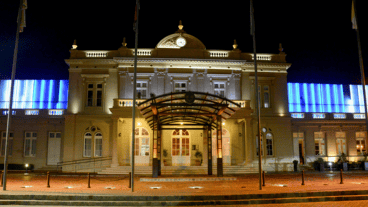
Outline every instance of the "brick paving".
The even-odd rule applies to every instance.
[[[142,176],[135,176],[135,193],[128,188],[129,180],[126,175],[105,176],[101,175],[91,175],[91,188],[87,188],[87,175],[62,175],[51,174],[50,184],[50,188],[47,188],[46,174],[32,173],[28,175],[19,174],[8,174],[7,191],[2,191],[2,194],[16,195],[25,194],[35,195],[36,194],[67,194],[74,195],[79,194],[137,196],[169,196],[210,195],[233,195],[256,194],[267,194],[309,192],[342,191],[368,190],[368,173],[362,171],[358,172],[349,172],[344,174],[344,184],[340,184],[340,176],[339,172],[327,172],[323,173],[309,172],[305,173],[305,185],[301,185],[302,182],[301,173],[266,174],[265,185],[262,190],[259,190],[258,174],[237,175],[225,176],[223,178],[232,178],[224,181],[198,181],[190,182],[186,181],[174,182],[140,182],[141,178],[147,179],[152,177]],[[335,206],[368,206],[368,201],[340,201],[338,202],[325,202],[303,203],[281,204],[243,205],[238,206]],[[216,178],[216,176],[197,176],[183,176],[179,177],[167,176],[161,176],[158,178],[168,178],[172,179],[181,178],[196,178],[197,180],[201,178]],[[199,187],[197,189],[189,187]],[[158,189],[151,189],[155,187]]]
[[[265,185],[262,190],[259,190],[258,174],[250,174],[239,176],[224,176],[227,177],[236,178],[236,180],[224,181],[206,181],[184,182],[141,182],[139,178],[151,178],[149,177],[136,176],[135,179],[134,193],[128,187],[130,181],[126,175],[107,176],[95,175],[91,175],[91,188],[87,188],[87,175],[79,176],[62,176],[52,174],[50,180],[50,188],[46,187],[47,183],[45,174],[32,174],[28,175],[18,174],[8,174],[7,188],[7,192],[12,192],[65,193],[111,194],[136,195],[221,195],[248,194],[259,194],[282,193],[305,192],[332,191],[363,190],[368,190],[368,173],[360,172],[344,174],[344,184],[340,184],[340,177],[339,173],[305,173],[305,186],[300,185],[302,181],[300,173],[274,174],[266,174]],[[217,178],[214,176],[197,176],[191,177],[200,178]],[[200,187],[197,189],[190,188],[195,186]],[[182,177],[170,177],[171,179],[176,178],[184,178]],[[154,190],[150,187],[158,187]],[[160,176],[164,178],[169,176]],[[184,176],[187,178],[192,176]]]

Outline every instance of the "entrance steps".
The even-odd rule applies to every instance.
[[[162,166],[161,170],[161,174],[164,175],[204,175],[208,174],[207,166]],[[257,167],[241,165],[234,166],[223,166],[223,174],[242,174],[257,173],[258,171]],[[131,166],[120,166],[114,167],[106,168],[97,174],[129,174],[131,171]],[[152,175],[152,166],[136,166],[134,173],[140,175]],[[213,175],[217,174],[217,166],[213,166]]]

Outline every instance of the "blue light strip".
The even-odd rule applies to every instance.
[[[317,112],[316,105],[315,92],[315,88],[314,84],[310,84],[310,89],[311,87],[310,93],[312,97],[312,100],[313,112]]]
[[[351,85],[347,88],[349,95],[344,96],[344,90],[343,85],[339,84],[322,84],[292,83],[288,83],[288,90],[289,112],[303,113],[307,112],[324,113],[364,113],[364,106],[363,93],[362,86],[358,85]]]
[[[15,80],[14,86],[13,109],[67,109],[68,93],[68,80],[62,80],[58,81],[54,80]],[[10,80],[0,80],[0,109],[8,109],[9,105],[10,85]]]
[[[305,83],[303,83],[303,89],[304,95],[303,93],[304,97],[305,107],[305,112],[310,112],[309,109],[308,99],[307,84]]]
[[[294,86],[296,86],[296,91],[295,89],[296,93],[296,104],[297,104],[296,108],[298,112],[301,111],[302,111],[301,108],[300,100],[301,96],[300,97],[299,83],[298,83]]]
[[[294,102],[293,97],[293,90],[292,90],[294,83],[289,83],[287,84],[288,86],[288,98],[289,108],[289,112],[294,112],[294,109],[293,102],[294,104],[293,100]]]

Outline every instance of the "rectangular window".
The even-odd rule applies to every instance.
[[[84,157],[91,157],[92,140],[93,139],[85,137],[85,146],[84,153]]]
[[[49,115],[54,116],[52,115],[59,116],[63,115],[63,110],[49,110]]]
[[[363,155],[366,151],[366,132],[356,132],[356,136],[357,150],[357,155]]]
[[[225,97],[226,90],[225,85],[226,87],[226,83],[224,82],[214,82],[214,94],[222,97]]]
[[[273,154],[272,139],[267,139],[269,138],[266,139],[267,155],[268,155],[272,156]]]
[[[27,157],[35,157],[36,155],[36,146],[37,136],[37,132],[26,132],[25,135],[24,156]]]
[[[365,119],[365,114],[354,114],[353,117],[354,115],[354,119]]]
[[[4,156],[5,154],[5,149],[6,135],[6,131],[3,131],[1,134],[1,156]],[[14,133],[12,132],[9,133],[8,144],[8,155],[11,156],[12,154],[13,141]]]
[[[293,118],[297,118],[300,119],[304,118],[304,113],[291,113],[291,117]]]
[[[270,103],[269,96],[270,92],[269,91],[269,87],[268,85],[264,85],[263,88],[263,95],[264,101],[263,99],[264,103],[264,108],[270,108]]]
[[[136,89],[137,93],[137,98],[140,99],[147,99],[148,97],[148,85],[147,81],[137,81]]]
[[[97,157],[101,157],[102,155],[102,138],[96,138],[95,141],[95,156]]]
[[[100,107],[102,106],[103,92],[103,84],[99,83],[95,84],[96,83],[91,83],[87,85],[87,106],[91,107],[95,106]]]
[[[25,110],[25,115],[39,115],[39,110]]]
[[[141,143],[142,141],[141,146],[141,151],[140,155],[143,156],[149,156],[149,138],[141,138]]]
[[[8,115],[8,110],[5,110],[1,113],[4,115]],[[12,110],[12,115],[16,115],[16,111]]]
[[[172,138],[172,156],[180,156],[180,138]]]
[[[325,133],[323,132],[314,132],[315,146],[315,155],[322,155],[322,156],[326,155],[325,150]]]
[[[189,156],[189,147],[190,149],[189,142],[189,138],[182,138],[182,147],[181,145],[182,149],[181,156]]]
[[[185,82],[175,82],[174,85],[174,92],[183,92],[187,91],[187,83]]]
[[[304,138],[304,133],[302,132],[293,132],[293,138]]]
[[[336,132],[336,140],[337,144],[336,145],[337,149],[336,151],[338,155],[341,155],[343,152],[346,156],[347,153],[346,148],[346,133],[344,132]]]
[[[346,119],[346,114],[340,113],[334,113],[334,119]]]
[[[323,113],[313,113],[312,115],[313,119],[325,119],[325,114]]]

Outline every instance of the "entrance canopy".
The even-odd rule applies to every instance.
[[[217,128],[218,123],[221,123],[232,116],[236,111],[240,109],[240,105],[223,97],[211,94],[198,92],[178,92],[167,94],[152,98],[138,104],[138,108],[152,129],[157,128],[157,125],[162,126],[186,125],[187,126],[210,126],[213,128]],[[221,122],[215,121],[221,118]]]

